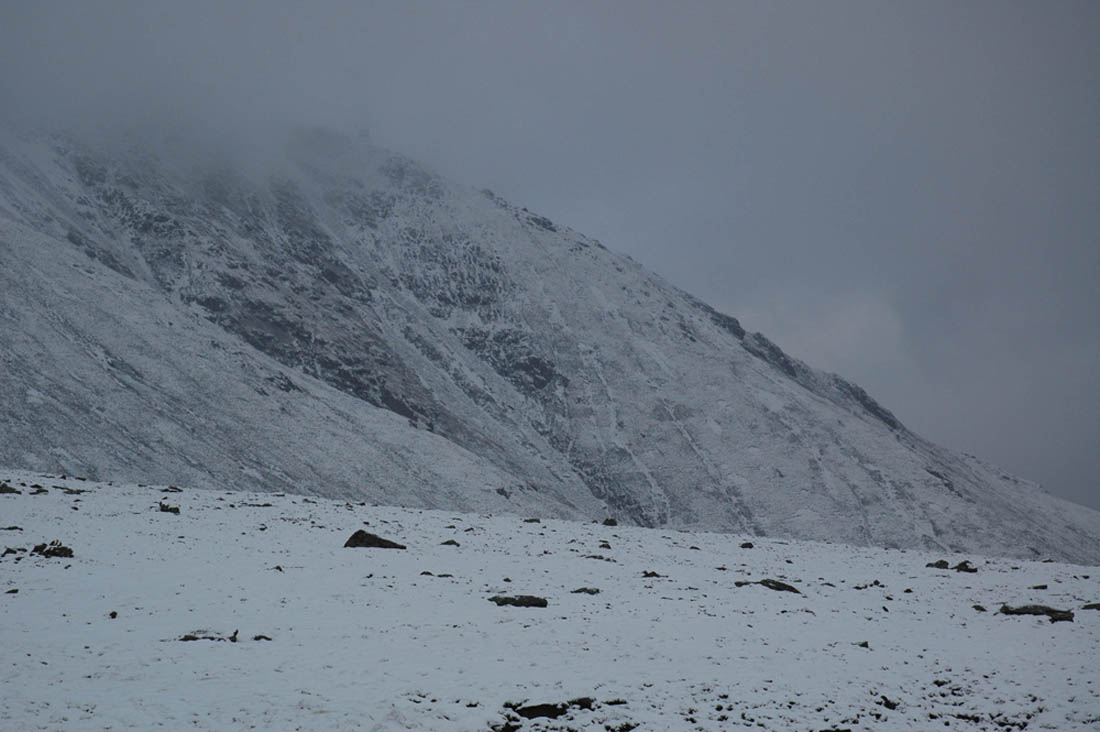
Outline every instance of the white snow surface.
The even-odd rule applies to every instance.
[[[770,539],[705,533],[390,507],[290,495],[118,485],[1,469],[0,480],[21,492],[0,494],[0,545],[22,550],[57,539],[74,551],[72,558],[47,558],[20,551],[0,557],[0,730],[198,729],[405,730],[929,730],[1086,730],[1100,726],[1100,612],[1082,607],[1100,599],[1100,568]],[[1075,612],[1073,623],[997,613],[1000,604],[1040,603]],[[406,550],[342,547],[358,527],[406,545]],[[520,594],[546,597],[546,608],[497,606],[489,597]],[[926,567],[940,557],[977,566],[975,574]],[[767,578],[792,584],[800,595],[749,583]],[[518,712],[539,704],[562,715],[527,719]],[[159,511],[159,503],[179,508],[178,514]],[[599,588],[599,594],[573,593],[580,587]],[[180,641],[187,634],[215,640]]]

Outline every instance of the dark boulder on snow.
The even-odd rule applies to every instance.
[[[738,581],[734,583],[737,588],[751,584],[758,584],[778,592],[779,591],[789,592],[797,594],[802,594],[797,588],[789,584],[774,579],[767,578],[754,582],[746,581]]]
[[[1051,623],[1062,621],[1074,622],[1074,612],[1059,610],[1043,605],[1026,605],[1014,607],[1005,604],[1001,606],[999,613],[1007,615],[1047,615],[1050,619]]]
[[[514,596],[494,596],[488,599],[499,606],[532,607],[548,607],[548,602],[545,598],[529,595],[516,595]]]
[[[74,555],[72,549],[62,545],[59,540],[55,540],[47,544],[43,543],[35,546],[32,550],[31,554],[36,554],[48,558],[72,558]]]
[[[369,548],[406,549],[406,546],[389,540],[360,529],[355,532],[344,544],[344,548]]]
[[[950,569],[949,563],[945,560],[942,559],[935,562],[926,563],[926,567],[930,568],[943,569]]]
[[[1084,605],[1082,609],[1092,610],[1096,610],[1100,611],[1100,603],[1090,603],[1085,605]]]

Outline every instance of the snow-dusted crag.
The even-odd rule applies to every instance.
[[[33,469],[245,489],[312,492],[398,504],[578,517],[611,515],[637,524],[715,529],[856,543],[1100,561],[1100,514],[1048,496],[1034,485],[922,440],[857,386],[786,356],[776,345],[583,235],[485,192],[458,186],[368,143],[312,130],[293,136],[283,157],[260,174],[210,162],[180,162],[145,149],[109,153],[71,138],[5,139],[0,154],[0,391],[6,414],[0,425],[0,462]]]

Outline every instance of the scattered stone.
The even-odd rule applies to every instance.
[[[961,572],[971,573],[975,573],[979,570],[977,568],[970,565],[969,561],[963,560],[953,567],[951,567],[954,571]]]
[[[525,520],[524,518],[524,523],[541,523],[541,520],[538,518],[526,518]]]
[[[108,615],[110,619],[117,619],[118,615],[117,611],[111,611]]]
[[[79,495],[87,492],[87,489],[82,489],[63,487],[61,489],[65,495]]]
[[[899,705],[899,703],[891,700],[887,697],[885,695],[881,695],[881,700],[879,703],[887,709],[890,710],[895,710]]]
[[[252,639],[254,641],[272,641],[272,638],[266,635],[262,634],[254,635]]]
[[[406,546],[378,536],[360,529],[355,532],[344,544],[344,548],[369,548],[406,549]]]
[[[758,584],[776,591],[780,591],[791,592],[797,594],[802,594],[797,588],[789,584],[769,578],[766,578],[755,582],[749,581],[737,581],[734,583],[736,587],[741,587],[752,584]]]
[[[232,635],[228,636],[206,635],[206,631],[197,631],[181,636],[178,640],[182,642],[192,642],[202,640],[221,642],[230,641],[228,642],[237,643],[239,630],[235,630]]]
[[[930,568],[943,569],[950,569],[949,563],[945,560],[942,559],[935,562],[926,563],[926,567]]]
[[[23,531],[22,527],[21,527],[13,525],[12,526],[8,526],[6,527],[0,528],[0,530],[7,531]]]
[[[171,506],[160,501],[159,506],[159,511],[178,515],[180,512],[180,506]]]
[[[161,491],[164,493],[178,493],[182,492],[182,489],[171,485],[166,487]]]
[[[987,610],[985,607],[979,604],[976,604],[972,606],[973,609],[979,612],[986,612]]]
[[[531,607],[548,607],[548,602],[545,598],[529,595],[501,596],[497,595],[488,599],[500,606]]]
[[[1033,586],[1029,589],[1036,590],[1047,590],[1049,585],[1045,584],[1040,584],[1038,585]]]
[[[26,549],[19,547],[20,548],[5,547],[5,548],[2,554],[0,554],[0,557],[4,557],[10,554],[15,554],[26,551]]]
[[[18,594],[19,590],[18,588],[15,588],[7,590],[5,594]]]
[[[661,578],[665,576],[655,571],[650,571],[648,570],[643,572],[643,578]]]
[[[752,542],[746,541],[746,542],[741,543],[740,548],[745,549],[750,549],[754,548],[754,544]]]
[[[611,545],[606,541],[601,541],[599,547],[600,549],[604,549],[608,550],[612,549]]]
[[[441,543],[442,546],[456,546],[456,547],[460,546],[460,543],[453,539],[449,539]]]
[[[62,545],[59,540],[55,540],[47,544],[43,543],[35,546],[30,553],[40,555],[47,558],[72,558],[74,555],[72,549]]]
[[[593,559],[605,561],[610,562],[617,562],[614,558],[607,557],[603,555],[599,554],[590,554],[588,555],[583,555],[583,558]]]
[[[867,641],[863,641],[858,643],[854,644],[855,645],[862,648],[869,649],[869,642]]]
[[[30,495],[39,495],[48,494],[49,490],[41,486],[35,486]]]
[[[1074,613],[1070,611],[1057,610],[1048,606],[1042,605],[1025,605],[1013,608],[1004,603],[999,610],[1000,614],[1013,615],[1047,615],[1050,619],[1051,623],[1062,621],[1074,622]]]
[[[1100,603],[1090,603],[1085,605],[1084,605],[1082,609],[1092,610],[1096,610],[1100,611]]]
[[[617,520],[613,518],[607,518],[602,522],[604,526],[617,526],[618,524]]]
[[[22,491],[12,487],[6,483],[0,483],[0,494],[22,494]]]
[[[582,593],[584,594],[595,595],[600,593],[600,590],[598,588],[590,587],[579,587],[579,588],[572,590],[570,594],[578,594]]]

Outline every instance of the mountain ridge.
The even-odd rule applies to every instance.
[[[325,491],[377,501],[472,510],[536,511],[573,518],[609,515],[639,524],[726,530],[903,547],[914,546],[1095,561],[1100,555],[1100,515],[1047,496],[1036,486],[924,441],[858,386],[789,357],[774,343],[589,238],[492,194],[450,183],[409,160],[367,143],[316,130],[293,135],[280,162],[257,180],[226,166],[176,166],[143,149],[120,156],[62,136],[5,143],[0,164],[0,256],[4,256],[6,378],[3,387],[14,413],[3,428],[2,462],[40,470],[123,471],[119,478],[174,480],[163,459],[202,482],[247,489]],[[86,427],[64,427],[27,404],[29,389],[46,396],[68,385],[73,417],[105,409],[97,393],[125,394],[127,409]],[[200,404],[218,419],[176,414],[171,429],[133,416],[187,403],[201,393]],[[340,467],[363,453],[384,466],[375,478]],[[34,363],[34,347],[69,367],[69,378]],[[173,443],[165,434],[193,435],[199,424],[224,437]],[[147,361],[134,366],[135,342],[119,336],[126,328],[142,336]],[[97,374],[90,391],[72,387],[77,374]],[[71,454],[42,453],[43,440]],[[163,373],[179,374],[175,384],[156,383]],[[96,347],[74,348],[71,339],[85,339]],[[114,297],[128,289],[125,309]]]

